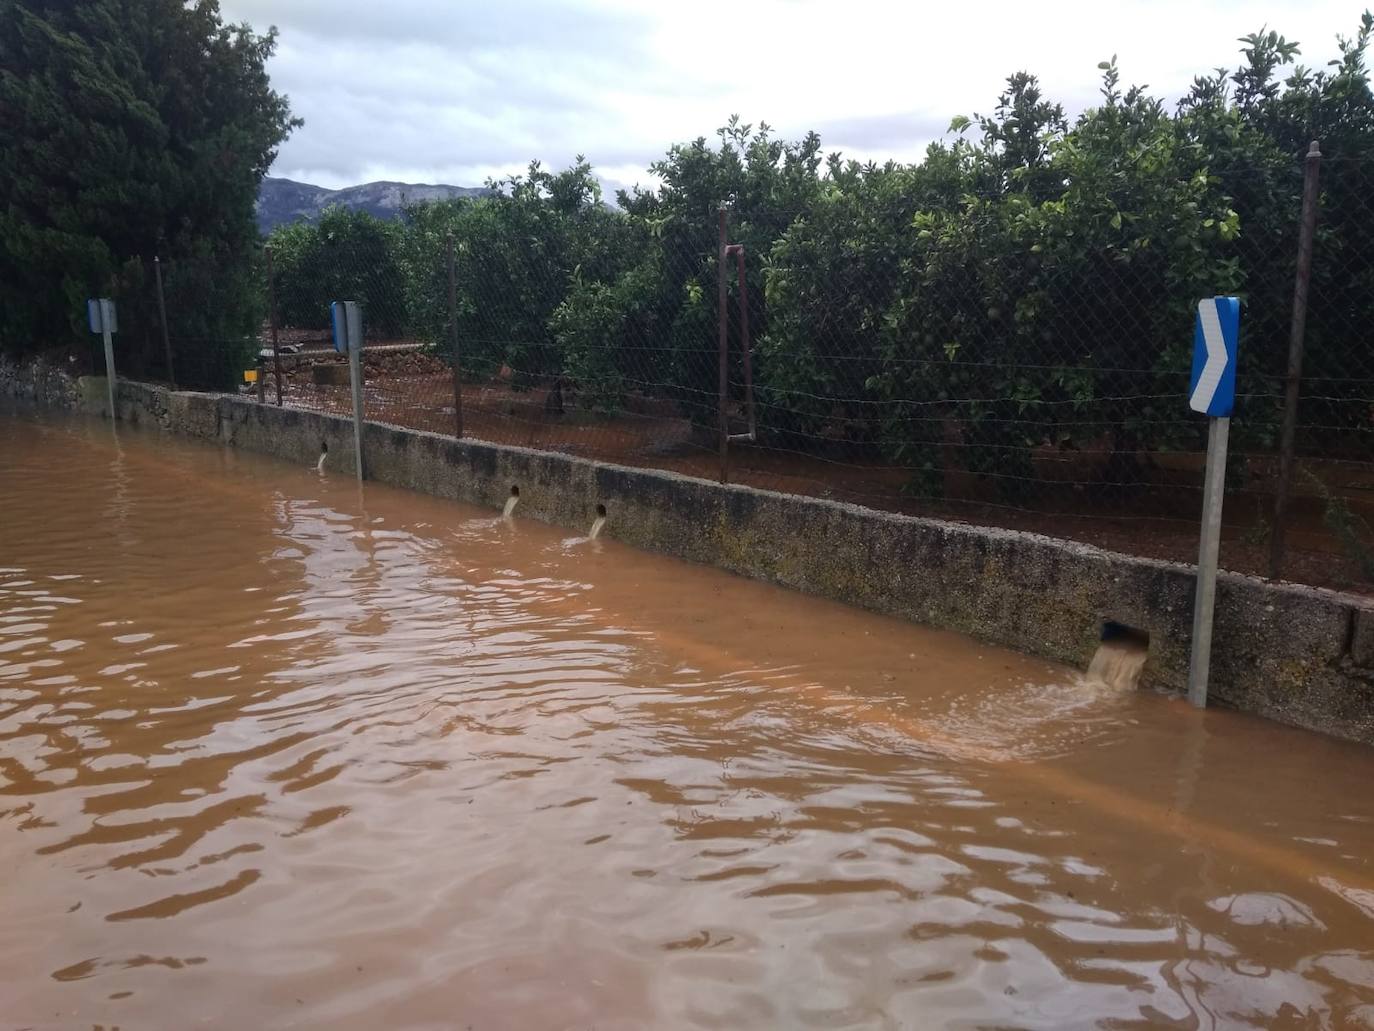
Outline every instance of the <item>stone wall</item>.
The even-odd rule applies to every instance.
[[[664,472],[607,465],[567,456],[369,424],[363,437],[366,468],[370,480],[497,509],[520,487],[519,516],[586,530],[603,505],[608,516],[604,534],[628,544],[969,635],[1038,656],[1085,667],[1109,621],[1149,632],[1146,685],[1181,693],[1186,685],[1194,584],[1191,566],[1125,556],[1086,545],[1033,534],[879,512],[846,504],[720,484]],[[1210,694],[1213,701],[1301,726],[1374,745],[1374,600],[1225,573],[1219,578]],[[354,472],[353,424],[345,418],[266,405],[235,397],[173,392],[137,383],[123,383],[117,401],[120,419],[310,465],[327,445],[329,467],[344,476]],[[80,384],[92,410],[105,408],[103,380]]]
[[[16,359],[0,354],[0,397],[9,398],[53,408],[71,409],[79,404],[78,378],[63,368],[41,358]]]

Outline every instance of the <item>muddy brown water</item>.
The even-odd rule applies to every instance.
[[[1364,748],[1147,693],[1114,691],[1060,666],[625,548],[616,542],[613,509],[602,540],[372,485],[362,490],[346,475],[84,422],[0,415],[0,1025],[11,1026],[442,1028],[1374,1027],[1374,753]]]

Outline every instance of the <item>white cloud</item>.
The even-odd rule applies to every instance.
[[[1194,76],[1237,61],[1237,38],[1266,24],[1303,43],[1305,63],[1321,66],[1335,51],[1334,34],[1352,32],[1361,8],[1331,0],[1187,3],[1182,0],[1042,3],[922,4],[868,0],[697,0],[692,4],[597,0],[576,4],[545,0],[513,4],[403,0],[222,0],[226,18],[280,27],[281,43],[271,66],[273,79],[307,123],[282,148],[273,173],[333,187],[378,178],[474,185],[491,176],[522,170],[534,158],[559,168],[582,152],[610,187],[650,181],[644,169],[671,144],[710,134],[733,112],[750,121],[765,119],[789,137],[816,128],[827,147],[861,159],[915,159],[954,115],[990,110],[1006,76],[1023,68],[1039,75],[1046,94],[1075,112],[1094,100],[1098,62],[1117,54],[1124,77],[1172,100],[1185,91]]]

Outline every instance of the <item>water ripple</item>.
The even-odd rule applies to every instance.
[[[95,426],[0,416],[0,482],[14,485],[0,529],[0,858],[8,871],[0,932],[0,997],[16,1021],[166,1026],[188,1013],[213,1026],[472,1027],[1357,1026],[1374,1015],[1374,808],[1368,752],[1223,713],[1198,714],[1158,697],[1108,692],[1056,668],[933,632],[543,528],[369,486],[363,494],[344,477]]]

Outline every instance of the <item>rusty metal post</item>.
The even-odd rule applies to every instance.
[[[283,406],[282,374],[278,338],[278,316],[276,298],[274,269],[272,249],[265,246],[266,268],[269,291],[269,316],[277,406]],[[296,368],[300,367],[298,357]]]
[[[159,256],[155,255],[154,261],[155,279],[160,324],[163,341],[168,380],[173,389],[177,389],[174,371],[172,354],[167,323],[162,273]]]
[[[752,377],[751,343],[749,324],[749,308],[744,244],[730,245],[736,256],[738,267],[738,283],[741,327],[741,341],[748,427],[746,438],[752,442],[757,441],[757,419]]]
[[[460,346],[457,321],[457,307],[455,253],[453,233],[448,233],[446,239],[448,321],[451,339],[454,399],[454,434],[457,439],[463,437],[463,420],[461,379]]]
[[[720,480],[721,484],[728,483],[728,439],[729,435],[728,418],[728,297],[726,263],[727,259],[727,209],[722,203],[718,209],[718,244],[717,257],[718,301],[719,392],[718,401]]]
[[[1287,509],[1293,471],[1297,419],[1307,311],[1317,208],[1321,154],[1318,141],[1313,140],[1306,156],[1300,231],[1290,334],[1290,345],[1286,378],[1283,419],[1281,431],[1278,480],[1275,490],[1274,515],[1270,540],[1269,575],[1274,579],[1280,575],[1284,555]]]

